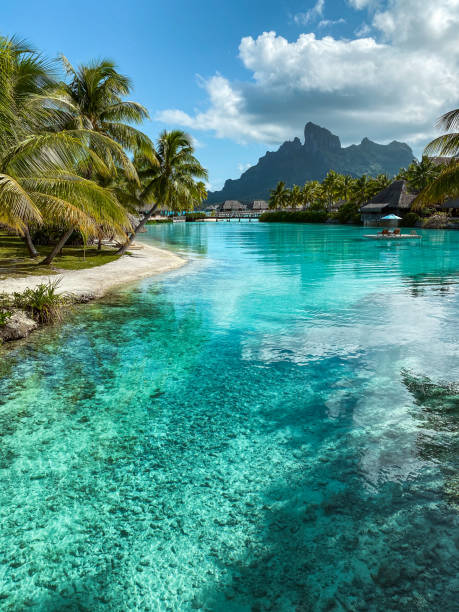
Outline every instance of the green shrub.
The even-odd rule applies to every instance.
[[[318,210],[294,211],[278,211],[262,213],[259,218],[259,221],[264,222],[279,222],[302,223],[324,223],[328,218],[328,213],[323,208]]]
[[[60,282],[59,279],[57,281],[39,284],[35,289],[28,288],[21,293],[15,292],[13,295],[12,305],[17,308],[27,311],[40,323],[49,323],[61,320],[63,307],[68,303],[68,299],[57,293],[57,288]]]
[[[191,213],[187,213],[185,218],[187,223],[188,222],[192,222],[206,218],[206,214],[203,212],[195,212]]]
[[[403,219],[399,222],[402,227],[412,227],[416,225],[419,221],[420,217],[417,213],[413,212],[408,212],[408,213],[404,215]]]
[[[47,246],[56,244],[63,234],[64,230],[61,228],[50,226],[44,226],[31,231],[31,238],[36,246]],[[67,241],[66,246],[81,246],[84,244],[84,240],[83,236],[79,230],[74,230],[73,232]]]
[[[361,220],[360,205],[352,202],[347,202],[342,204],[336,213],[336,217],[339,221],[339,222],[344,224],[347,223],[360,224]]]
[[[5,326],[8,321],[12,315],[12,311],[1,308],[0,309],[0,327]]]
[[[168,223],[172,223],[172,218],[170,217],[163,217],[165,218],[158,219],[154,219],[147,221],[147,224],[157,224]]]

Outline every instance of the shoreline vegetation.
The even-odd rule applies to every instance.
[[[283,180],[270,193],[269,210],[260,216],[260,221],[305,223],[326,222],[362,224],[361,209],[375,197],[389,187],[393,181],[404,182],[410,194],[411,204],[396,214],[401,214],[401,225],[437,228],[447,228],[452,224],[448,210],[459,209],[459,109],[455,109],[443,115],[436,124],[447,131],[426,146],[421,161],[414,159],[408,168],[401,168],[396,176],[391,179],[383,173],[374,178],[365,174],[357,178],[330,170],[322,182],[315,180],[306,182],[303,186],[293,185],[290,189]]]
[[[145,244],[135,245],[131,246],[132,252],[96,267],[70,270],[55,270],[54,274],[34,275],[19,278],[13,277],[0,278],[0,343],[21,339],[40,326],[61,320],[65,310],[77,303],[85,303],[99,298],[115,288],[149,277],[177,269],[186,264],[186,260],[169,251]]]
[[[66,303],[57,296],[70,291],[73,300],[96,297],[117,285],[177,267],[185,262],[174,254],[147,246],[134,247],[135,238],[156,211],[191,211],[208,196],[204,182],[208,177],[207,171],[195,156],[192,136],[180,130],[162,131],[155,142],[136,127],[149,118],[148,110],[141,104],[128,98],[132,88],[130,78],[118,72],[116,64],[110,59],[95,60],[75,68],[64,55],[55,61],[51,61],[18,37],[0,37],[0,253],[0,282],[0,337],[8,335],[5,331],[21,310],[21,303],[41,324],[59,316]],[[49,317],[40,317],[32,305],[36,301],[45,309],[52,303]],[[59,288],[54,281],[61,270],[65,270]]]

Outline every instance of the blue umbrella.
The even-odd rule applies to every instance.
[[[399,220],[402,218],[394,214],[389,214],[383,217],[382,216],[382,220]]]

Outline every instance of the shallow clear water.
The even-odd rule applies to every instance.
[[[137,284],[76,311],[64,325],[38,332],[26,343],[0,352],[0,610],[209,610],[213,611],[458,610],[458,425],[459,232],[425,231],[421,245],[407,240],[396,244],[364,240],[362,228],[231,223],[153,226],[140,239],[173,247],[191,260],[182,270]]]

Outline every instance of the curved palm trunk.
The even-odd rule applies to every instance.
[[[71,228],[64,233],[61,237],[58,242],[52,250],[49,255],[48,255],[39,263],[42,265],[49,265],[53,260],[56,256],[62,249],[70,237],[74,230],[74,228]]]
[[[138,232],[142,229],[153,213],[154,213],[158,206],[156,203],[145,215],[134,229],[128,236],[127,240],[122,246],[116,253],[118,255],[124,255],[131,244],[135,238]]]
[[[28,228],[27,225],[24,230],[24,239],[30,258],[36,258],[39,254],[34,245]]]

